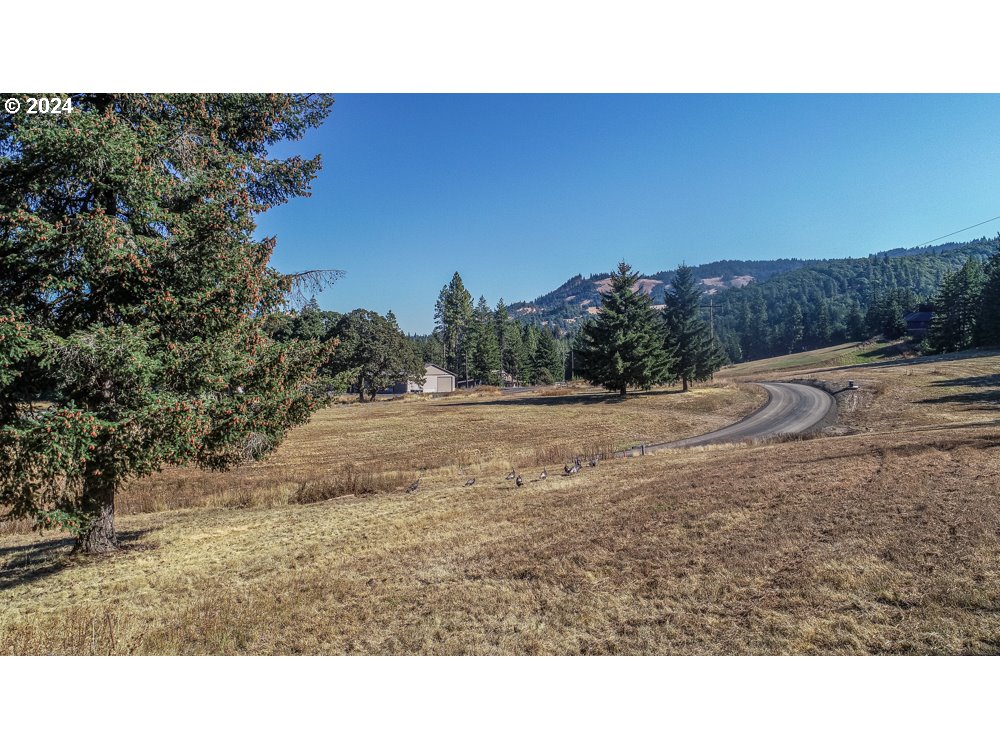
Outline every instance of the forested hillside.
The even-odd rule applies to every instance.
[[[941,251],[936,248],[924,253],[890,252],[859,259],[819,261],[740,289],[723,290],[713,297],[716,333],[732,361],[776,355],[879,335],[898,336],[905,332],[902,315],[918,309],[930,309],[930,302],[948,273],[959,268],[972,257],[984,262],[992,253],[994,244],[985,239]]]
[[[969,243],[950,243],[926,248],[898,248],[866,257],[828,260],[720,261],[693,266],[694,275],[702,284],[704,317],[712,323],[718,338],[731,361],[763,357],[877,335],[898,336],[906,329],[901,316],[913,310],[928,309],[946,274],[957,269],[972,257],[983,261],[991,254],[994,243],[984,238]],[[526,322],[550,326],[570,334],[596,313],[600,287],[608,275],[575,276],[557,289],[528,303],[516,303],[509,307],[513,316]],[[639,279],[655,304],[662,303],[676,271],[661,271]]]
[[[601,285],[609,279],[608,273],[596,273],[588,276],[576,275],[556,289],[529,302],[517,302],[509,306],[512,317],[531,323],[552,325],[563,330],[574,330],[584,319],[594,314],[589,308],[599,305]],[[721,289],[745,284],[752,280],[760,281],[803,266],[811,262],[794,258],[760,261],[723,260],[691,267],[698,280],[707,280],[706,289]],[[675,270],[668,270],[642,277],[641,281],[659,282],[649,285],[654,304],[663,304],[665,297],[665,287],[672,282]]]

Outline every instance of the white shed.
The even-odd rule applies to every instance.
[[[423,386],[411,381],[407,385],[407,391],[412,392],[435,393],[445,393],[454,392],[456,385],[456,378],[455,374],[433,364],[426,364],[425,369],[425,380]]]

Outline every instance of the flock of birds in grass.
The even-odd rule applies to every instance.
[[[563,472],[563,476],[570,476],[579,472],[582,467],[582,462],[577,456],[572,464],[565,464]],[[505,478],[505,481],[513,481],[517,487],[523,486],[525,482],[524,477],[513,468]],[[417,478],[406,490],[407,495],[417,491],[420,485],[420,478]],[[588,467],[595,468],[598,466],[599,460],[597,456],[592,456],[588,462]],[[543,469],[536,481],[545,481],[548,477],[547,469]],[[464,486],[470,487],[476,484],[477,479],[474,477],[465,481]]]

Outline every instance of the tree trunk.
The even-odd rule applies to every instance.
[[[686,376],[682,376],[682,388],[683,392],[688,392],[689,390],[689,381],[687,377]]]
[[[627,387],[626,385],[622,385],[620,389],[620,395],[624,397],[626,394]]]
[[[115,486],[113,481],[103,481],[99,483],[94,479],[87,478],[84,489],[85,498],[84,509],[93,521],[86,531],[78,536],[74,551],[87,554],[112,552],[120,548],[114,525],[114,508]]]

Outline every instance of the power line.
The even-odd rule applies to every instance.
[[[1000,219],[1000,215],[987,220],[942,236],[919,244],[914,247],[918,248],[940,240],[968,230]]]

